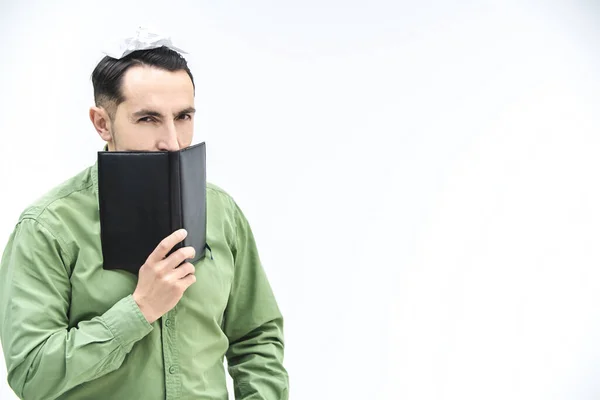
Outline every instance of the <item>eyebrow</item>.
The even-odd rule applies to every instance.
[[[163,115],[159,112],[154,110],[148,109],[142,109],[138,111],[137,111],[132,114],[132,117],[136,118],[144,116],[152,116],[160,118],[163,118]],[[196,109],[193,107],[188,107],[174,114],[174,116],[178,116],[184,114],[192,114],[196,112]]]

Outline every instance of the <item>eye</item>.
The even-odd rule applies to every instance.
[[[143,117],[138,120],[138,122],[153,122],[154,120],[154,118],[149,116],[145,117]]]
[[[191,114],[183,114],[179,116],[178,119],[183,120],[190,120],[191,118]]]

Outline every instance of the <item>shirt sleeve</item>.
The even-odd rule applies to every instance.
[[[283,365],[284,347],[283,320],[270,285],[261,264],[253,234],[246,218],[236,203],[232,199],[236,234],[233,251],[235,270],[232,288],[224,319],[224,330],[231,343],[226,354],[229,372],[232,378],[236,400],[288,400],[289,387],[288,373]]]
[[[68,316],[71,290],[68,272],[72,261],[49,230],[36,220],[27,218],[20,221],[11,235],[0,262],[0,337],[7,368],[9,385],[20,398],[28,400],[42,399],[46,400],[55,399],[75,386],[102,376],[118,368],[135,343],[148,334],[153,328],[144,317],[131,295],[122,299],[102,315],[80,323],[75,327],[69,328]]]

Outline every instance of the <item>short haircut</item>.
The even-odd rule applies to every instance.
[[[192,74],[188,67],[187,62],[184,57],[177,52],[169,48],[162,46],[163,47],[145,50],[138,50],[131,53],[120,59],[116,59],[106,55],[98,64],[95,68],[91,76],[94,92],[94,98],[96,106],[105,108],[108,112],[111,119],[113,119],[118,105],[125,100],[121,90],[122,86],[122,80],[125,73],[130,67],[137,66],[150,66],[173,72],[181,70],[186,71],[190,78],[195,91],[195,86]]]

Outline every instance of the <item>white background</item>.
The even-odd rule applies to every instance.
[[[432,399],[586,400],[600,398],[600,193],[598,179],[600,168],[600,5],[593,0],[555,2],[491,1],[235,1],[56,2],[0,0],[0,249],[4,246],[20,212],[45,191],[93,163],[102,145],[86,115],[92,100],[91,73],[108,38],[131,34],[140,23],[165,31],[185,50],[197,83],[195,142],[207,140],[208,179],[225,189],[238,201],[254,229],[264,265],[286,319],[286,366],[290,372],[291,399]],[[14,399],[1,364],[0,399]]]

